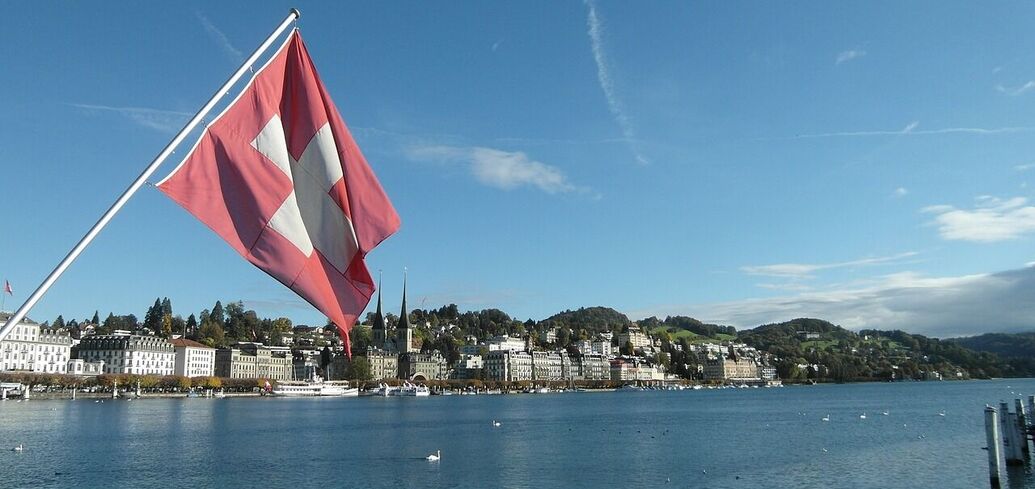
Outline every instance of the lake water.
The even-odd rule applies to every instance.
[[[0,402],[0,487],[59,488],[129,488],[210,487],[222,489],[261,487],[466,488],[636,488],[679,487],[740,488],[982,488],[988,485],[982,406],[1035,392],[1035,379],[989,381],[839,385],[783,388],[407,398],[291,399],[149,399],[136,401],[46,400]],[[441,449],[442,461],[429,463],[423,457]],[[1035,483],[1018,485],[1016,476],[1009,487],[1035,487]],[[24,452],[8,451],[23,442]]]

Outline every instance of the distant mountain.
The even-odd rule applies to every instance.
[[[946,340],[957,343],[972,350],[994,353],[1002,357],[1029,358],[1035,359],[1035,332],[1027,332],[1023,333],[990,333],[972,337],[954,338]]]

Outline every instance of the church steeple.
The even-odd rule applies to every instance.
[[[408,317],[406,302],[406,296],[407,280],[406,273],[404,270],[404,284],[400,317],[396,327],[396,337],[397,347],[400,353],[404,353],[413,351],[412,339],[413,333]]]
[[[373,345],[374,347],[383,349],[386,348],[387,338],[387,325],[382,310],[381,283],[381,277],[379,271],[378,296],[376,310],[372,327]]]

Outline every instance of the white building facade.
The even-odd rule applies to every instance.
[[[79,345],[78,357],[87,362],[103,361],[105,373],[145,375],[173,375],[175,363],[175,352],[172,344],[163,338],[150,336],[130,335],[96,335],[83,338]]]
[[[209,377],[214,375],[215,361],[215,349],[194,341],[186,339],[176,339],[170,341],[174,348],[174,375],[190,377]]]
[[[72,340],[67,332],[43,329],[40,325],[30,320],[23,320],[14,326],[6,338],[0,342],[0,368],[4,371],[27,371],[43,373],[67,373],[67,363],[70,358],[70,352]],[[0,318],[0,324],[5,323],[9,315],[3,314]]]

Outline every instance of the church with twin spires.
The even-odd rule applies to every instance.
[[[379,284],[376,310],[372,326],[372,341],[366,352],[373,380],[378,380],[395,378],[420,381],[447,379],[447,365],[444,357],[438,351],[423,353],[413,343],[414,328],[410,322],[406,304],[406,294],[407,282],[404,277],[404,283],[400,316],[393,330],[389,328],[382,309],[382,298]]]

